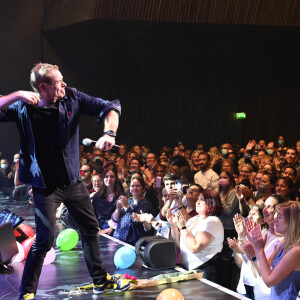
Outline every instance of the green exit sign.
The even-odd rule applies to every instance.
[[[236,119],[246,119],[246,113],[244,112],[238,112],[240,113],[236,113]]]

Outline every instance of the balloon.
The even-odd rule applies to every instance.
[[[73,229],[69,228],[60,232],[60,233],[57,238],[56,243],[58,248],[63,251],[67,251],[70,250],[76,246],[79,240],[79,236],[77,232]]]
[[[12,262],[14,263],[18,262],[22,262],[24,259],[25,254],[24,250],[22,246],[19,242],[16,242],[18,247],[18,253],[14,258]]]
[[[22,242],[22,246],[24,250],[24,260],[26,260],[28,254],[35,239],[35,237],[31,237]]]
[[[27,236],[29,238],[34,237],[35,233],[34,231],[29,225],[25,224],[22,224],[17,228],[23,231]],[[16,238],[18,236],[20,236],[20,232],[19,234],[17,230],[15,230],[15,234]]]
[[[114,256],[114,262],[117,268],[124,269],[129,268],[134,262],[136,258],[136,254],[134,250],[134,249],[125,246],[120,248],[116,251],[116,252]]]
[[[166,289],[159,294],[156,300],[184,300],[184,298],[181,292],[176,289],[172,288],[168,288],[170,289]]]
[[[47,253],[45,258],[44,261],[43,265],[47,265],[52,263],[55,259],[56,258],[56,254],[54,248],[52,247]]]

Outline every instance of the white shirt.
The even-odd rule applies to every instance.
[[[193,253],[189,250],[185,244],[185,237],[180,237],[180,244],[181,258],[182,264],[187,270],[192,270],[200,266],[206,262],[222,250],[223,246],[224,234],[224,229],[222,224],[219,218],[215,216],[209,216],[206,218],[197,220],[200,216],[195,216],[188,220],[186,225],[187,227],[195,221],[199,222],[189,231],[195,238],[198,232],[207,232],[214,236],[214,240],[205,248],[199,252]]]
[[[217,193],[219,189],[219,178],[218,174],[213,171],[212,169],[209,169],[203,172],[204,171],[201,171],[197,172],[194,176],[194,182],[197,184],[201,185],[203,189],[211,189],[216,191]]]

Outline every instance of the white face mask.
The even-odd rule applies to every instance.
[[[228,151],[228,149],[224,149],[226,148],[222,149],[221,148],[221,152],[223,155],[227,155]]]
[[[4,163],[5,164],[1,164],[1,167],[2,169],[6,169],[8,166],[8,164]]]
[[[273,149],[268,149],[266,150],[269,155],[273,155]]]
[[[278,144],[280,145],[284,144],[284,140],[278,140]]]

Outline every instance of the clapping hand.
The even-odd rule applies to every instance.
[[[141,209],[141,214],[133,213],[132,215],[135,220],[135,221],[140,222],[145,222],[150,223],[154,221],[155,221],[155,219],[152,214],[146,213],[144,213]]]
[[[233,239],[232,239],[228,237],[227,240],[229,246],[234,252],[238,253],[242,253],[242,249],[240,247],[238,242],[234,236]]]
[[[255,226],[254,227],[254,223],[252,219],[246,218],[243,223],[249,241],[254,245],[255,249],[259,250],[263,250],[264,249],[265,241],[262,234],[260,225],[259,224]]]
[[[168,222],[171,227],[177,227],[177,221],[175,217],[170,209],[169,210],[168,208],[166,217]]]
[[[233,219],[236,232],[238,233],[239,238],[242,238],[246,236],[246,232],[244,227],[243,224],[243,218],[241,214],[236,214]]]
[[[246,254],[248,259],[251,260],[253,256],[254,258],[255,254],[255,250],[253,245],[247,240],[246,240],[243,245],[243,250],[245,251],[245,255]]]
[[[186,227],[186,219],[184,215],[183,215],[181,211],[178,211],[175,215],[176,220],[178,228]]]

